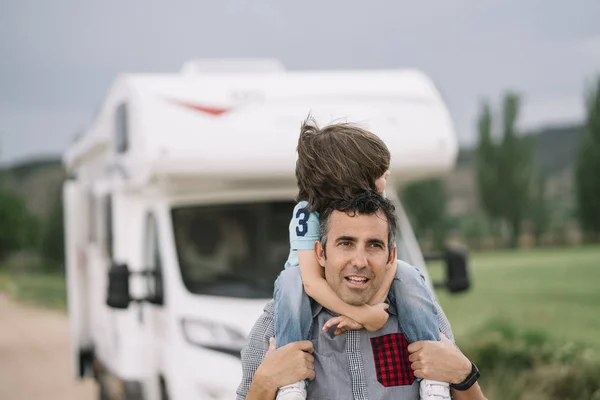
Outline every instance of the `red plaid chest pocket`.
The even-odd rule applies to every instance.
[[[408,342],[402,334],[398,333],[394,333],[372,338],[370,339],[373,353],[377,379],[384,387],[410,385],[414,382],[415,378],[409,359],[408,346]]]

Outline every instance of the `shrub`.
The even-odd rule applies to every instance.
[[[490,322],[472,335],[470,339],[462,341],[461,348],[478,367],[482,372],[481,385],[488,399],[541,400],[600,400],[600,353],[598,349],[571,342],[559,343],[549,340],[544,332],[520,329],[504,319]]]

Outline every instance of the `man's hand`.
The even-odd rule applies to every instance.
[[[463,382],[471,372],[471,363],[467,357],[463,355],[455,345],[440,332],[441,341],[420,341],[412,343],[407,347],[410,354],[409,358],[415,377],[452,383],[457,384]]]
[[[323,331],[326,332],[334,326],[337,325],[337,327],[334,333],[336,336],[348,330],[359,330],[364,328],[363,325],[348,317],[342,315],[337,317],[330,318],[323,326]]]
[[[313,380],[315,376],[314,370],[313,344],[309,341],[294,342],[277,349],[276,348],[275,339],[271,337],[268,351],[263,361],[256,371],[254,376],[254,380],[260,380],[269,386],[277,389],[286,385],[307,379]]]

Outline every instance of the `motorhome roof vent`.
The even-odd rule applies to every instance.
[[[182,68],[181,73],[186,75],[217,73],[273,73],[286,71],[283,65],[278,59],[199,59],[197,60],[191,60],[185,63]]]

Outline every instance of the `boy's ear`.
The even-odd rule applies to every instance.
[[[316,241],[315,244],[314,249],[316,257],[321,267],[325,267],[325,258],[326,260],[325,254],[325,250],[322,245],[320,241]]]

